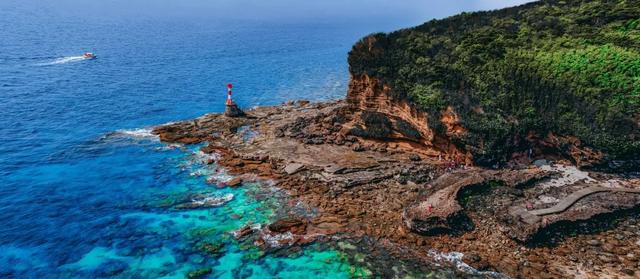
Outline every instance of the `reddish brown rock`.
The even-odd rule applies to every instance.
[[[535,144],[551,150],[557,150],[559,153],[568,155],[579,168],[590,168],[604,164],[605,154],[599,151],[594,150],[588,147],[583,145],[579,138],[568,136],[559,136],[550,132],[542,141],[534,141]]]
[[[328,236],[374,240],[377,245],[384,245],[394,257],[426,263],[431,261],[428,250],[453,251],[476,255],[481,259],[467,258],[474,267],[497,271],[512,277],[539,277],[543,272],[556,278],[577,277],[566,266],[582,266],[586,275],[622,275],[621,269],[637,269],[638,256],[631,249],[640,243],[636,224],[630,224],[618,238],[607,230],[622,230],[616,226],[594,234],[603,245],[596,247],[585,244],[585,238],[567,236],[563,241],[554,243],[559,248],[525,247],[512,239],[513,229],[520,229],[507,215],[511,205],[527,205],[527,201],[541,200],[530,205],[532,211],[554,206],[548,202],[568,196],[576,185],[557,187],[539,187],[546,180],[535,168],[515,170],[489,170],[470,167],[464,169],[461,163],[473,161],[442,135],[428,136],[431,131],[419,126],[427,115],[399,105],[375,92],[368,92],[372,99],[355,97],[352,103],[339,102],[301,104],[293,103],[289,106],[261,107],[249,110],[245,118],[229,118],[213,113],[194,120],[174,123],[153,129],[165,142],[209,142],[201,151],[216,154],[216,162],[230,173],[250,181],[265,179],[290,194],[291,201],[286,209],[295,208],[295,214],[304,207],[314,214],[309,221],[287,218],[271,225],[260,233],[294,233],[293,238],[286,241],[288,245],[302,245]],[[464,215],[473,226],[464,236],[441,234],[421,236],[414,232],[427,232],[430,218],[434,217],[436,227],[451,228],[451,216]],[[389,137],[382,139],[362,138],[348,133],[353,126],[369,123],[390,125]],[[577,203],[583,212],[594,212],[591,204],[618,211],[615,203],[633,204],[633,198],[628,196],[594,201],[595,195]],[[451,134],[465,133],[454,110],[446,112],[447,131]],[[599,181],[617,180],[629,187],[640,184],[632,179],[602,173],[591,176]],[[611,263],[603,263],[598,254],[604,244],[612,244],[611,251]],[[359,80],[353,85],[373,86],[385,91],[384,85],[376,81]],[[304,170],[284,174],[285,167],[291,164],[305,165]],[[363,119],[360,107],[387,115],[372,114]],[[250,240],[267,249],[264,239],[258,237]],[[253,234],[249,227],[238,232],[246,238]],[[429,214],[424,202],[431,202],[434,215]],[[481,187],[489,181],[499,181],[498,186]],[[256,200],[268,199],[268,194],[256,193]],[[414,138],[417,130],[423,140]],[[620,269],[609,269],[614,262]],[[576,211],[564,217],[578,216]],[[614,183],[610,187],[621,187]]]
[[[425,191],[417,201],[404,210],[403,215],[403,219],[407,227],[412,231],[424,234],[431,234],[435,233],[448,232],[459,229],[464,229],[464,214],[463,209],[459,202],[460,192],[465,188],[469,187],[480,188],[487,187],[486,183],[489,181],[500,181],[508,186],[513,187],[533,181],[538,180],[546,175],[538,169],[512,170],[499,171],[483,170],[475,169],[477,170],[460,170],[443,175],[430,184],[432,186],[426,191]]]
[[[239,230],[234,232],[233,235],[236,239],[241,239],[253,233],[254,231],[254,229],[250,226],[244,226]]]
[[[299,219],[291,218],[284,218],[286,219],[281,219],[273,223],[268,226],[269,230],[273,232],[280,233],[290,232],[294,234],[304,234],[307,226],[305,222]]]
[[[243,182],[243,179],[238,177],[236,178],[234,178],[226,182],[226,185],[230,187],[236,187],[240,186]]]

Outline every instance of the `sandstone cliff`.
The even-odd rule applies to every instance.
[[[419,143],[426,148],[442,152],[452,159],[490,166],[542,157],[565,158],[581,167],[623,170],[634,170],[640,159],[640,45],[637,40],[640,36],[640,2],[636,1],[540,1],[518,7],[495,11],[464,14],[387,34],[378,33],[366,37],[355,44],[349,55],[351,77],[347,101],[360,115],[349,132],[357,136]]]

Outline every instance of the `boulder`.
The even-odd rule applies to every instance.
[[[191,271],[187,274],[186,278],[190,279],[203,278],[210,274],[211,274],[212,270],[211,268],[201,268],[203,269],[199,269]]]
[[[545,159],[539,159],[535,161],[532,163],[538,167],[541,167],[545,165],[547,165],[550,163]]]
[[[467,186],[478,185],[485,182],[485,177],[477,172],[455,172],[446,174],[442,176],[433,182],[433,191],[424,196],[404,210],[403,217],[405,224],[410,230],[418,233],[430,235],[455,230],[455,226],[464,218],[463,209],[456,199],[459,191]]]
[[[240,239],[245,237],[253,233],[254,231],[254,229],[250,226],[245,226],[240,229],[232,233],[235,239]]]
[[[95,275],[101,277],[110,277],[115,276],[121,273],[126,270],[130,266],[125,262],[117,260],[109,260],[99,265],[94,271]]]
[[[356,152],[360,152],[365,151],[365,148],[361,145],[357,143],[352,146],[352,150]]]
[[[293,218],[285,218],[277,221],[269,225],[268,226],[269,230],[273,232],[280,233],[290,232],[294,234],[303,234],[305,231],[307,226],[305,222],[299,219]]]
[[[232,187],[237,187],[241,185],[243,181],[243,179],[238,177],[236,178],[234,178],[225,183],[227,186]]]
[[[489,170],[475,169],[477,170],[461,170],[444,174],[431,183],[432,187],[420,196],[418,200],[404,210],[403,217],[405,224],[411,231],[427,235],[444,233],[459,232],[471,229],[473,226],[464,212],[464,209],[458,201],[461,191],[469,187],[473,187],[477,189],[488,188],[487,181],[500,181],[510,187],[516,187],[527,184],[547,176],[545,172],[538,169],[505,171],[498,172]]]
[[[224,243],[220,242],[201,242],[203,243],[199,243],[197,249],[206,254],[213,255],[218,255],[222,253],[224,248]]]
[[[304,169],[304,165],[302,164],[297,163],[293,163],[288,165],[284,168],[284,170],[288,175],[292,175]]]
[[[241,117],[245,116],[245,113],[235,104],[227,104],[226,107],[224,115],[228,117]]]

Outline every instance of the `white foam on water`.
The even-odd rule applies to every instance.
[[[269,234],[264,234],[262,237],[269,246],[272,247],[276,248],[282,246],[282,242],[290,243],[293,239],[293,235],[291,232],[287,232],[287,233],[271,235]]]
[[[464,255],[463,253],[459,252],[442,253],[434,249],[429,250],[429,255],[437,262],[444,262],[449,263],[454,265],[456,269],[468,274],[483,275],[489,278],[500,278],[510,278],[497,272],[487,272],[479,271],[465,263],[462,259]]]
[[[68,57],[64,57],[58,58],[52,61],[38,64],[36,64],[42,66],[51,65],[56,65],[69,63],[82,61],[88,59],[83,56],[66,56]]]
[[[152,129],[150,128],[139,128],[137,129],[128,129],[118,130],[117,129],[116,134],[123,135],[123,136],[137,139],[156,139],[160,140],[158,136],[152,133]]]
[[[191,151],[191,155],[183,164],[184,170],[191,169],[190,176],[206,176],[208,181],[214,182],[217,181],[221,181],[222,176],[220,173],[220,169],[218,169],[216,165],[210,163],[218,160],[220,157],[216,154],[208,154],[199,150],[197,151]]]
[[[194,155],[197,160],[204,164],[208,163],[211,160],[217,161],[219,159],[219,155],[215,153],[210,154],[200,151],[196,151],[198,152],[194,152]]]
[[[250,227],[252,230],[260,230],[262,228],[262,224],[258,224],[260,223],[256,224],[251,224]]]
[[[169,150],[180,149],[184,147],[182,144],[173,143],[171,144],[164,145],[161,147],[157,149],[159,150]]]
[[[257,231],[261,230],[262,226],[261,224],[252,224],[248,227],[253,231]],[[234,238],[237,238],[240,234],[240,233],[244,228],[244,227],[232,232],[232,236],[233,234]]]
[[[194,171],[189,174],[190,176],[194,176],[197,177],[202,176],[206,174],[206,170],[200,169],[195,171]]]
[[[232,193],[228,193],[223,196],[216,196],[206,197],[202,199],[198,200],[192,200],[192,203],[197,205],[218,206],[222,205],[230,201],[235,197]]]
[[[207,180],[210,183],[215,183],[217,182],[226,183],[232,180],[234,177],[226,173],[223,169],[219,169],[216,173],[210,174],[208,175]]]

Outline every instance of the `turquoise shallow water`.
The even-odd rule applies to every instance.
[[[277,216],[281,200],[271,193],[269,199],[256,200],[265,191],[276,191],[267,185],[246,185],[237,189],[218,189],[205,182],[208,175],[221,176],[215,165],[203,165],[195,147],[168,147],[149,135],[146,127],[221,110],[226,96],[225,85],[230,81],[236,85],[235,100],[244,107],[282,103],[286,100],[304,98],[314,100],[337,98],[345,94],[347,79],[346,53],[361,31],[323,24],[305,26],[249,23],[223,24],[212,22],[151,19],[118,19],[56,18],[41,10],[26,9],[16,0],[0,12],[0,146],[0,277],[63,278],[69,277],[182,278],[189,272],[199,268],[212,268],[210,276],[224,278],[279,276],[283,278],[322,277],[347,277],[351,269],[337,251],[328,248],[310,247],[291,257],[261,256],[258,251],[242,246],[227,234],[248,223],[266,224]],[[234,196],[227,204],[211,209],[177,210],[170,205],[198,193],[213,197]],[[225,245],[220,255],[208,255],[197,248],[207,242]],[[99,59],[85,60],[77,57],[84,51],[94,51]]]
[[[216,177],[222,180],[230,178],[222,169],[204,163],[208,158],[198,151],[198,147],[166,146],[141,130],[116,132],[84,145],[75,152],[73,162],[60,162],[14,173],[11,178],[21,177],[42,180],[42,187],[52,187],[41,194],[36,192],[35,197],[20,197],[25,203],[12,205],[10,209],[17,215],[2,229],[3,239],[15,239],[21,242],[3,243],[0,264],[3,274],[24,277],[113,277],[184,278],[189,272],[202,268],[211,268],[211,276],[218,278],[261,278],[270,277],[291,278],[316,277],[347,278],[351,272],[351,267],[336,250],[310,247],[295,255],[288,257],[265,255],[255,248],[237,242],[229,233],[247,224],[265,224],[278,215],[286,198],[285,194],[267,184],[246,184],[242,187],[219,189],[206,183],[206,177]],[[174,205],[191,200],[194,193],[212,197],[233,197],[230,201],[219,207],[206,209],[176,210]],[[204,242],[223,245],[221,253],[212,256],[199,249]],[[89,152],[93,155],[81,160],[84,152]],[[19,215],[29,209],[36,210],[31,214]],[[11,224],[20,224],[19,229],[11,230]],[[84,184],[88,185],[82,189],[77,189]]]
[[[201,163],[208,158],[197,151],[198,147],[167,146],[149,134],[148,127],[222,110],[226,95],[225,86],[229,81],[235,84],[234,99],[243,107],[278,104],[291,99],[323,100],[340,98],[345,95],[348,79],[347,52],[357,39],[377,28],[392,30],[398,27],[368,22],[278,24],[257,22],[222,22],[218,20],[182,20],[143,17],[97,18],[69,15],[61,16],[43,6],[29,6],[30,1],[6,0],[0,4],[0,277],[7,278],[183,278],[190,272],[205,268],[210,278],[332,278],[365,277],[370,274],[362,255],[355,258],[339,245],[312,245],[284,254],[264,254],[250,245],[236,241],[229,233],[247,224],[267,224],[286,212],[287,196],[267,184],[246,184],[239,188],[219,189],[206,183],[208,177],[231,178],[215,166]],[[177,210],[175,204],[201,197],[228,199],[216,208]],[[94,61],[78,57],[85,51],[93,51],[99,56]],[[222,248],[213,254],[203,251],[204,244]]]

